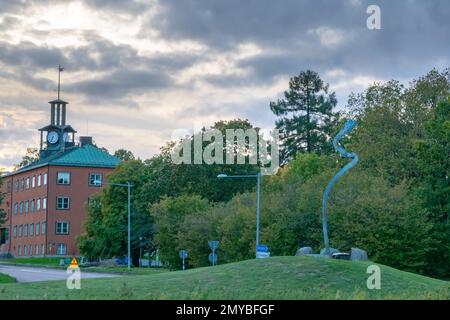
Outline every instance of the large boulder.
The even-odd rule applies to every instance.
[[[296,256],[301,256],[311,254],[313,254],[313,249],[310,247],[302,247],[298,249],[295,255]]]
[[[335,253],[336,253],[340,252],[336,249],[334,248],[324,248],[320,251],[320,255],[326,256],[330,256]]]
[[[368,260],[368,256],[366,251],[362,249],[356,248],[351,248],[351,251],[350,260]]]

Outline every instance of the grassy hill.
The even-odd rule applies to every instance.
[[[148,275],[128,276],[110,279],[100,279],[82,280],[81,290],[67,290],[65,282],[60,281],[22,284],[0,284],[0,299],[450,299],[450,282],[443,281],[401,271],[381,265],[381,290],[368,290],[366,286],[367,275],[366,270],[372,262],[356,262],[310,257],[273,257],[266,259],[251,260],[212,267],[200,268],[184,271],[170,272]]]
[[[16,281],[15,279],[7,275],[3,274],[0,273],[0,284],[5,283],[11,283]],[[1,295],[0,297],[1,299]]]

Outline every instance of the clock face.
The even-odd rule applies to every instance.
[[[54,131],[50,131],[47,136],[47,140],[50,144],[54,144],[58,142],[59,137],[58,133]]]

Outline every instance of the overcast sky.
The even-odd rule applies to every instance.
[[[70,1],[44,0],[38,1],[0,0],[0,166],[9,169],[20,160],[27,147],[39,146],[39,129],[49,123],[49,101],[56,97],[57,65],[61,64],[65,69],[62,74],[62,98],[68,102],[68,122],[82,135],[92,135],[97,144],[113,151],[119,148],[129,149],[142,158],[150,158],[168,140],[176,129],[193,129],[203,125],[208,126],[221,119],[246,118],[256,126],[272,129],[275,119],[269,108],[269,102],[277,99],[288,86],[289,78],[306,69],[316,70],[337,94],[339,108],[345,107],[349,93],[362,91],[368,84],[394,78],[406,83],[434,68],[441,70],[450,65],[450,0],[400,0],[394,1],[332,0],[206,0],[116,1],[98,0]],[[381,30],[369,30],[366,26],[367,6],[376,3],[381,9]]]

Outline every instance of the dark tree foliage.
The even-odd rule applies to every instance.
[[[326,153],[331,150],[329,140],[330,130],[334,119],[333,110],[337,103],[335,92],[328,94],[329,85],[324,83],[316,72],[307,69],[289,80],[289,91],[284,91],[284,99],[269,103],[272,111],[278,118],[276,122],[276,128],[280,130],[282,143],[281,158],[282,164],[295,157],[296,153],[301,152],[309,152]]]

